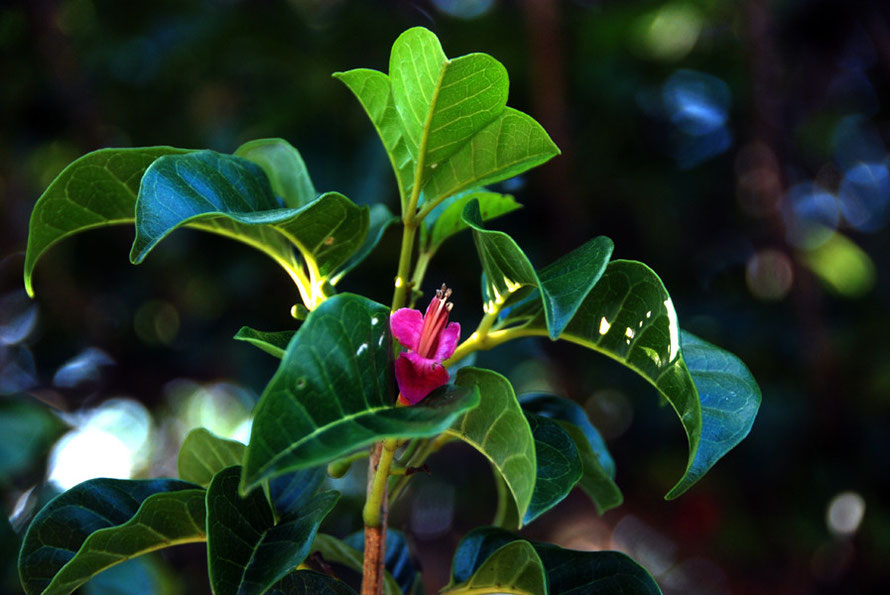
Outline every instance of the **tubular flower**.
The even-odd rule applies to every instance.
[[[454,353],[460,336],[460,324],[455,322],[447,323],[453,304],[448,301],[452,291],[443,284],[441,289],[437,290],[424,315],[418,309],[402,308],[392,313],[390,320],[391,329],[394,337],[409,350],[400,354],[395,363],[395,376],[402,398],[410,404],[417,404],[432,391],[448,382],[449,374],[441,363]]]

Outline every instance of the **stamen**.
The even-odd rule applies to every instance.
[[[436,295],[431,301],[423,318],[423,322],[416,352],[423,357],[430,357],[437,346],[439,336],[447,324],[450,312],[454,304],[448,301],[453,291],[444,284],[436,291]]]

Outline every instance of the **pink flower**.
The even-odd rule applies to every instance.
[[[424,315],[416,309],[402,308],[392,313],[390,320],[391,329],[394,337],[409,350],[400,354],[395,363],[395,375],[402,399],[411,404],[417,404],[432,391],[448,382],[449,374],[441,363],[454,353],[460,336],[460,324],[455,322],[447,323],[453,304],[448,301],[452,291],[443,284],[431,301]]]

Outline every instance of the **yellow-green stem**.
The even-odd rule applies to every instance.
[[[380,456],[367,496],[363,511],[363,519],[365,527],[380,527],[382,523],[382,516],[381,511],[385,502],[387,482],[397,446],[397,439],[385,439],[383,444]]]
[[[403,229],[402,243],[397,273],[395,280],[395,287],[392,304],[392,310],[394,311],[402,307],[406,304],[406,295],[410,288],[411,284],[409,280],[414,241],[417,228],[416,223],[405,221]]]

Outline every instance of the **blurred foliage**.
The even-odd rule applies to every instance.
[[[106,0],[31,0],[0,9],[0,313],[0,491],[14,530],[21,530],[40,503],[49,447],[67,425],[82,432],[98,405],[124,394],[150,409],[150,453],[134,475],[173,475],[175,450],[189,429],[200,424],[229,437],[245,432],[244,418],[275,367],[275,359],[231,338],[242,325],[266,329],[293,329],[294,290],[285,276],[262,256],[224,239],[180,231],[135,270],[127,261],[132,229],[96,231],[48,254],[36,271],[37,309],[22,298],[21,275],[30,208],[51,179],[76,156],[103,146],[169,145],[230,151],[251,138],[281,136],[300,149],[318,189],[339,191],[359,202],[398,201],[389,165],[365,115],[330,73],[364,65],[385,70],[390,45],[401,31],[416,24],[435,30],[450,56],[484,50],[503,62],[511,74],[510,104],[535,116],[551,133],[564,154],[538,171],[496,186],[525,206],[497,224],[518,239],[534,262],[545,263],[596,234],[611,236],[617,257],[643,259],[664,278],[684,327],[735,352],[748,364],[763,389],[763,407],[750,437],[691,492],[671,504],[660,499],[683,464],[685,445],[669,412],[646,406],[655,393],[631,373],[580,349],[531,340],[479,355],[479,364],[507,371],[519,392],[553,390],[582,404],[610,443],[626,503],[601,519],[579,498],[550,513],[528,536],[580,547],[622,547],[656,574],[667,593],[868,592],[883,584],[890,547],[890,470],[882,455],[890,446],[890,232],[889,140],[890,7],[876,0],[668,0],[458,1],[193,0],[123,3]],[[494,488],[487,467],[463,447],[449,447],[431,461],[432,477],[420,476],[393,518],[418,548],[431,587],[447,582],[449,555],[469,526],[488,521]],[[468,329],[482,313],[475,311],[479,269],[462,264],[474,248],[466,234],[445,244],[430,269],[431,287],[446,279],[455,290],[455,315]],[[204,551],[190,545],[119,571],[202,593]],[[390,229],[377,251],[339,286],[388,302],[399,235]],[[860,496],[865,511],[858,530],[839,534],[828,517],[831,502],[855,517],[859,500],[834,498],[850,490]],[[353,517],[335,527],[341,535],[358,528]],[[447,487],[471,483],[481,487],[472,494]],[[127,436],[100,424],[116,441]],[[14,576],[1,587],[15,593]]]

